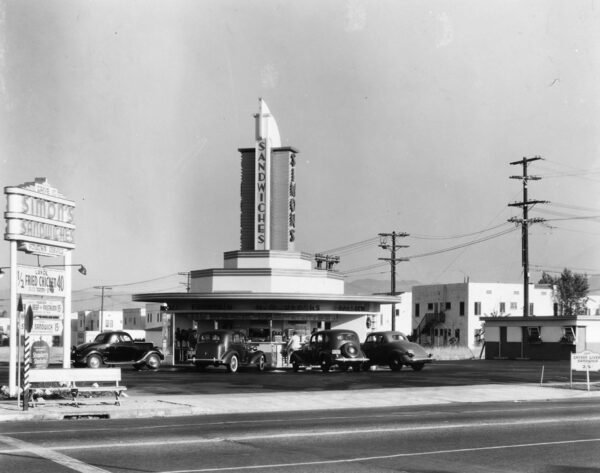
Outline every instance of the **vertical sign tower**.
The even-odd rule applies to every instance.
[[[241,251],[293,250],[295,238],[295,223],[296,190],[295,175],[296,155],[298,151],[290,147],[282,147],[278,126],[266,103],[260,98],[259,103],[259,112],[254,116],[256,140],[254,148],[240,149],[242,156],[241,204]]]

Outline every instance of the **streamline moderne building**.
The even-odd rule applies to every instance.
[[[190,292],[142,294],[133,295],[133,301],[162,304],[171,321],[165,326],[163,347],[170,353],[174,334],[177,329],[202,331],[215,328],[242,329],[251,340],[267,345],[260,348],[276,355],[281,349],[275,345],[288,337],[293,330],[306,337],[316,328],[346,328],[355,330],[363,340],[367,332],[381,325],[383,317],[380,305],[397,303],[400,299],[389,296],[345,295],[343,277],[326,264],[323,268],[314,265],[313,255],[295,250],[296,216],[296,157],[299,151],[292,147],[281,147],[278,125],[264,102],[260,100],[259,114],[255,115],[256,141],[254,148],[241,148],[241,183],[240,250],[224,252],[223,268],[200,269],[190,272]]]

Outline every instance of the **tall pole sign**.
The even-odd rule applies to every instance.
[[[44,292],[51,289],[46,283],[54,283],[52,276],[43,275],[34,281],[37,275],[25,274],[26,278],[20,281],[19,276],[23,274],[23,267],[18,268],[17,251],[49,257],[63,256],[65,267],[71,264],[71,252],[75,247],[74,202],[68,200],[47,182],[46,178],[37,178],[32,182],[28,182],[21,185],[5,187],[4,192],[7,197],[7,209],[4,215],[6,222],[5,240],[10,241],[11,269],[10,286],[11,302],[9,364],[9,395],[15,398],[17,390],[16,374],[17,370],[17,288],[21,282],[30,286],[34,283]],[[56,305],[52,299],[39,302],[47,306],[60,305],[63,311],[63,367],[70,367],[71,272],[66,270],[62,284],[64,289],[63,301]]]
[[[271,114],[264,100],[259,99],[259,113],[255,115],[256,125],[255,168],[255,239],[254,246],[255,250],[267,250],[271,249],[270,236],[271,200],[271,148],[281,146],[279,132],[277,124],[274,118]]]

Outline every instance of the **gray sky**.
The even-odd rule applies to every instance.
[[[591,0],[337,1],[164,1],[0,1],[1,186],[13,186],[43,176],[77,206],[74,261],[88,267],[88,277],[74,273],[75,307],[99,308],[97,284],[115,286],[109,303],[118,308],[131,300],[127,293],[154,290],[184,290],[178,272],[222,266],[222,252],[239,249],[240,147],[254,146],[254,115],[262,96],[277,120],[284,145],[298,147],[297,250],[316,252],[374,239],[353,252],[343,252],[339,269],[352,278],[389,278],[389,267],[373,267],[389,254],[377,247],[377,233],[395,231],[411,233],[399,255],[412,259],[398,265],[398,279],[432,282],[484,281],[521,282],[520,230],[505,221],[521,211],[506,204],[521,200],[521,182],[508,177],[522,172],[509,162],[536,155],[546,158],[531,165],[528,172],[544,178],[530,184],[529,197],[552,202],[535,208],[533,214],[550,220],[531,229],[530,264],[558,271],[565,267],[590,274],[600,273],[599,228],[600,202],[600,2]],[[9,264],[9,244],[5,242],[0,265]],[[469,244],[512,228],[516,230],[473,245]],[[465,244],[465,248],[421,256]],[[8,290],[8,280],[3,279],[0,290]]]

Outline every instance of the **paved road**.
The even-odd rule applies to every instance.
[[[177,472],[271,471],[300,472],[482,472],[596,472],[600,461],[600,406],[597,401],[573,400],[569,402],[502,403],[337,411],[304,413],[186,417],[182,418],[79,421],[70,422],[14,423],[0,425],[0,471],[57,472],[77,471],[86,473]]]

